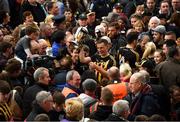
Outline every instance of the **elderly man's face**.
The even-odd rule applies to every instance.
[[[48,112],[53,109],[53,99],[51,95],[50,95],[44,103],[44,108],[46,112]]]
[[[44,70],[44,74],[39,80],[45,84],[47,84],[48,85],[51,79],[50,80],[49,71],[48,70]]]
[[[136,80],[136,79],[133,75],[130,79],[130,81],[128,85],[131,92],[134,94],[138,93],[140,90],[141,85],[140,81]]]
[[[81,80],[80,76],[78,72],[74,72],[71,82],[71,85],[76,86],[74,87],[79,88],[80,86]]]
[[[149,29],[153,29],[157,27],[159,25],[157,20],[153,20],[149,21],[149,22],[148,26],[149,24]]]

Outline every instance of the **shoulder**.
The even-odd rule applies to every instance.
[[[67,99],[79,96],[75,93],[71,93],[69,94],[68,95],[66,98]]]

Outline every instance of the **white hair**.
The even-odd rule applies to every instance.
[[[160,19],[156,16],[155,16],[151,17],[152,18],[148,21],[150,22],[153,21],[153,20],[158,22],[158,26],[160,23]]]
[[[123,115],[124,112],[129,110],[129,105],[128,101],[124,100],[120,100],[116,101],[113,105],[113,113],[117,114],[115,115],[121,115],[119,116]]]
[[[68,71],[66,77],[66,82],[68,82],[73,79],[74,72],[75,74],[76,72],[79,73],[75,70],[70,70],[72,71]]]
[[[47,100],[50,95],[51,97],[51,93],[46,91],[41,91],[37,93],[36,98],[37,103],[40,104],[46,100]]]
[[[147,83],[146,82],[146,78],[145,78],[143,73],[139,72],[134,73],[131,77],[133,77],[137,82],[137,80],[143,84]]]
[[[151,19],[149,21],[148,25],[150,28],[150,23],[152,23],[152,21],[156,21],[158,26],[160,23],[160,19],[156,16],[155,16],[151,17]],[[152,29],[151,27],[150,29]]]

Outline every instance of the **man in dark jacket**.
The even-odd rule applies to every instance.
[[[40,4],[41,3],[36,2],[36,0],[27,0],[23,2],[22,7],[22,13],[26,11],[31,11],[35,21],[36,22],[38,23],[43,22],[46,16],[44,11]]]
[[[27,121],[33,121],[38,114],[42,114],[43,113],[47,114],[51,109],[52,111],[53,104],[53,100],[52,96],[50,92],[42,91],[40,91],[36,96],[36,97],[33,108],[31,112],[28,116],[26,120]]]
[[[23,1],[24,0],[8,0],[10,12],[9,15],[10,13],[10,24],[9,22],[10,25],[13,29],[20,24],[21,24],[22,20],[22,16],[21,9],[22,6],[21,5]]]
[[[130,105],[130,113],[129,120],[134,120],[134,117],[138,115],[143,115],[150,116],[154,114],[157,114],[159,110],[159,105],[157,100],[155,96],[152,91],[152,89],[150,85],[146,84],[146,80],[143,74],[138,72],[136,73],[135,73],[131,76],[129,84],[129,88],[131,92],[126,98],[129,101]]]
[[[45,67],[41,67],[37,69],[34,73],[34,78],[37,82],[37,83],[27,89],[26,90],[24,94],[23,101],[24,105],[23,103],[23,113],[24,115],[22,116],[26,117],[27,117],[27,116],[30,112],[32,108],[31,103],[32,105],[33,100],[34,101],[37,94],[39,92],[44,90],[45,91],[49,91],[48,86],[50,79],[48,69],[44,68]]]
[[[108,30],[108,34],[107,34],[110,39],[111,39],[112,45],[111,49],[110,50],[110,54],[114,55],[112,56],[117,56],[118,49],[121,47],[125,47],[127,43],[125,37],[122,35],[120,35],[119,30],[118,23],[116,22],[112,22],[114,23],[109,24]]]
[[[159,70],[158,73],[159,71],[159,76],[162,84],[165,88],[169,89],[172,85],[176,85],[180,86],[180,74],[179,76],[180,72],[180,49],[175,46],[171,47],[169,47],[168,52],[168,60],[165,61],[160,64]]]
[[[91,110],[95,112],[92,112],[89,116],[89,118],[92,119],[99,121],[103,121],[107,119],[108,117],[112,112],[112,106],[113,98],[113,94],[109,88],[104,87],[101,92],[101,97],[102,103],[100,102],[92,106],[90,109],[93,109]]]

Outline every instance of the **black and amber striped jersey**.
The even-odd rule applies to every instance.
[[[9,121],[13,120],[12,117],[12,113],[7,103],[0,103],[0,121]]]
[[[108,70],[110,67],[115,66],[116,66],[116,62],[114,57],[111,55],[110,54],[105,57],[103,57],[97,54],[93,55],[91,58],[92,62],[93,62],[97,65],[102,67],[104,70]],[[101,81],[103,78],[102,74],[96,71],[96,75],[99,83],[101,84]]]

